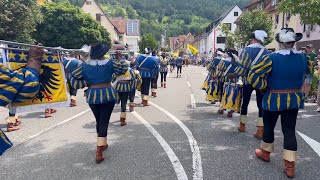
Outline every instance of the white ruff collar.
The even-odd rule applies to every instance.
[[[300,51],[298,51],[294,49],[281,49],[283,50],[279,50],[273,53],[284,55],[290,55],[291,52],[295,54],[302,54],[302,52]]]
[[[222,60],[227,62],[231,62],[232,58],[231,60],[231,57],[226,57],[228,58],[222,58]]]
[[[89,65],[94,66],[98,66],[96,65],[101,66],[107,64],[110,60],[111,59],[98,60],[94,60],[90,59],[88,62]]]
[[[266,48],[264,46],[258,43],[253,43],[255,44],[251,44],[246,47],[255,48]]]

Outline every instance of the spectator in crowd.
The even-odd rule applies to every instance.
[[[306,53],[309,57],[312,62],[312,70],[310,74],[306,75],[304,84],[303,89],[304,89],[305,101],[308,102],[310,101],[310,94],[312,82],[313,76],[314,76],[315,68],[314,68],[317,64],[317,55],[314,51],[313,46],[312,44],[308,44],[305,49]]]

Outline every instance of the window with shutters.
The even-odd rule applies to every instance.
[[[217,43],[220,44],[224,44],[226,41],[226,37],[217,37]]]
[[[86,1],[86,5],[92,5],[92,2],[90,1]]]

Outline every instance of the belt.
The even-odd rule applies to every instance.
[[[139,68],[142,70],[151,70],[153,69],[147,68]]]
[[[283,90],[270,90],[270,93],[296,93],[301,92],[301,89],[287,89]]]
[[[103,83],[89,86],[91,87],[89,88],[98,88],[111,87],[111,83],[110,82],[108,83]]]
[[[130,82],[130,80],[120,80],[117,82]]]

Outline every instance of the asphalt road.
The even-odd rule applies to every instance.
[[[128,125],[124,127],[119,126],[120,107],[117,106],[112,114],[108,137],[109,147],[105,153],[106,160],[99,165],[95,164],[95,150],[96,142],[95,121],[93,115],[85,101],[82,90],[78,95],[78,106],[71,108],[60,108],[53,118],[43,119],[43,112],[34,112],[19,115],[23,122],[21,130],[7,134],[14,144],[13,148],[0,157],[0,180],[6,180],[67,179],[107,179],[124,180],[143,179],[147,180],[160,179],[168,180],[177,179],[221,179],[225,180],[282,179],[287,179],[283,172],[282,151],[283,136],[279,122],[276,128],[275,152],[272,156],[269,164],[257,159],[254,154],[254,149],[259,147],[260,142],[253,137],[255,130],[255,121],[257,114],[256,102],[253,95],[249,110],[249,121],[247,132],[242,134],[237,131],[239,115],[235,114],[233,118],[228,118],[224,115],[217,115],[218,105],[212,105],[204,100],[205,92],[200,89],[206,76],[205,68],[192,66],[183,69],[183,76],[177,79],[175,73],[171,73],[167,80],[167,88],[158,88],[158,98],[151,98],[151,107],[137,107],[135,113],[128,113],[127,117]],[[320,179],[320,113],[315,112],[315,104],[307,104],[305,110],[301,110],[297,126],[297,134],[299,155],[296,167],[296,179],[315,180]],[[0,127],[5,130],[5,118],[7,114],[6,110],[0,109],[1,122]],[[137,97],[136,102],[141,102]]]

